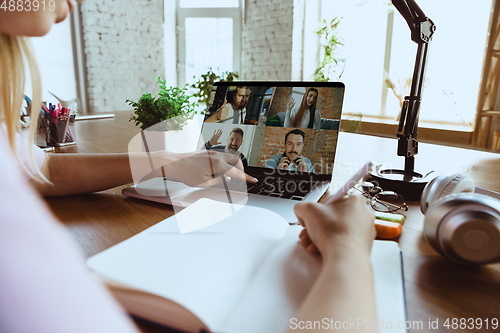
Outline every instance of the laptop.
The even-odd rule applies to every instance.
[[[327,190],[332,180],[337,142],[345,87],[342,82],[236,82],[216,82],[212,87],[204,116],[199,121],[199,129],[190,132],[183,142],[194,141],[195,150],[209,150],[236,155],[241,159],[245,172],[259,180],[256,184],[222,180],[218,185],[206,188],[191,187],[171,179],[160,177],[141,182],[122,191],[126,196],[168,204],[178,207],[186,207],[202,198],[206,198],[232,203],[241,203],[269,209],[281,215],[291,224],[297,221],[292,207],[299,202],[316,202]],[[148,148],[148,144],[143,144],[143,149]],[[143,133],[142,140],[147,141]]]

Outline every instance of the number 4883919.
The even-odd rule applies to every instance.
[[[47,0],[3,0],[0,6],[0,10],[13,12],[14,11],[39,11],[37,10],[46,11],[44,10],[55,11],[55,1],[53,0],[45,1]]]

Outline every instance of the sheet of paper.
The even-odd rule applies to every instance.
[[[320,271],[321,263],[318,257],[311,256],[297,243],[299,234],[303,227],[298,226],[291,226],[282,240],[267,259],[254,278],[236,305],[225,319],[219,332],[235,332],[244,333],[257,332],[261,333],[270,332],[276,333],[286,331],[298,308],[316,279]]]
[[[223,319],[246,288],[257,269],[283,236],[288,228],[288,224],[278,215],[270,211],[255,207],[245,206],[226,219],[195,231],[181,234],[175,216],[165,220],[155,225],[123,242],[88,259],[87,264],[91,269],[108,278],[167,298],[181,304],[195,314],[212,329],[217,328]],[[226,204],[203,198],[178,215],[189,213],[190,218],[204,219],[208,212],[228,212]]]
[[[285,332],[290,326],[290,320],[295,317],[296,312],[319,274],[321,266],[320,258],[309,255],[297,242],[301,227],[297,226],[291,226],[279,244],[268,258],[236,305],[224,320],[220,332],[233,332],[248,333],[253,332],[268,333]],[[373,267],[378,320],[391,321],[395,325],[400,321],[406,321],[406,315],[402,279],[400,251],[397,243],[385,241],[374,241],[371,259]],[[391,329],[379,330],[379,332],[406,332],[392,327]]]

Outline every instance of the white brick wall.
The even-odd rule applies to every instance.
[[[87,78],[89,106],[90,112],[110,112],[132,109],[124,101],[129,98],[136,100],[145,92],[158,93],[157,79],[160,75],[164,80],[165,72],[163,49],[164,42],[163,17],[163,0],[87,0],[81,5],[83,26],[84,50],[86,57]]]
[[[296,79],[296,74],[292,75],[292,68],[301,67],[301,64],[293,64],[292,62],[302,61],[302,57],[292,57],[293,43],[301,42],[301,38],[303,27],[303,22],[296,19],[298,15],[294,14],[304,1],[300,0],[298,5],[297,0],[247,0],[246,5],[246,21],[243,26],[242,33],[242,79],[249,80],[285,80]]]

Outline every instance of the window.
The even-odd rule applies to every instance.
[[[215,1],[195,0],[177,0],[177,24],[178,60],[177,66],[178,82],[180,86],[196,82],[200,75],[206,73],[211,67],[215,73],[221,73],[225,71],[240,72],[241,46],[241,7],[240,0],[219,0]]]
[[[238,7],[239,5],[238,0],[213,0],[209,1],[205,0],[180,0],[180,5],[179,3],[180,8],[202,8],[225,7]]]
[[[70,24],[70,20],[66,20],[58,24],[53,26],[49,33],[42,37],[35,37],[31,38],[35,55],[41,73],[43,93],[42,94],[42,101],[47,101],[53,103],[57,102],[54,96],[50,95],[48,91],[53,93],[62,99],[69,100],[77,97],[77,90],[75,76],[75,67]],[[30,77],[28,77],[25,92],[28,96],[32,96],[32,90]]]
[[[343,44],[340,55],[346,58],[344,72],[340,79],[346,84],[344,107],[344,113],[361,113],[365,116],[375,116],[380,118],[395,119],[401,109],[400,102],[396,95],[403,97],[409,94],[409,86],[405,87],[406,82],[413,74],[417,44],[411,41],[409,27],[399,12],[387,1],[378,1],[373,3],[358,1],[322,0],[322,7],[325,19],[330,20],[336,16],[341,17],[338,34]],[[464,0],[417,0],[418,4],[429,18],[433,20],[437,28],[429,49],[429,60],[427,64],[426,79],[420,111],[420,120],[442,124],[464,124],[471,125],[474,120],[491,6],[491,0],[480,1],[472,3]],[[395,86],[394,90],[385,88],[384,79],[389,79]],[[472,10],[475,14],[472,20],[470,15]]]

